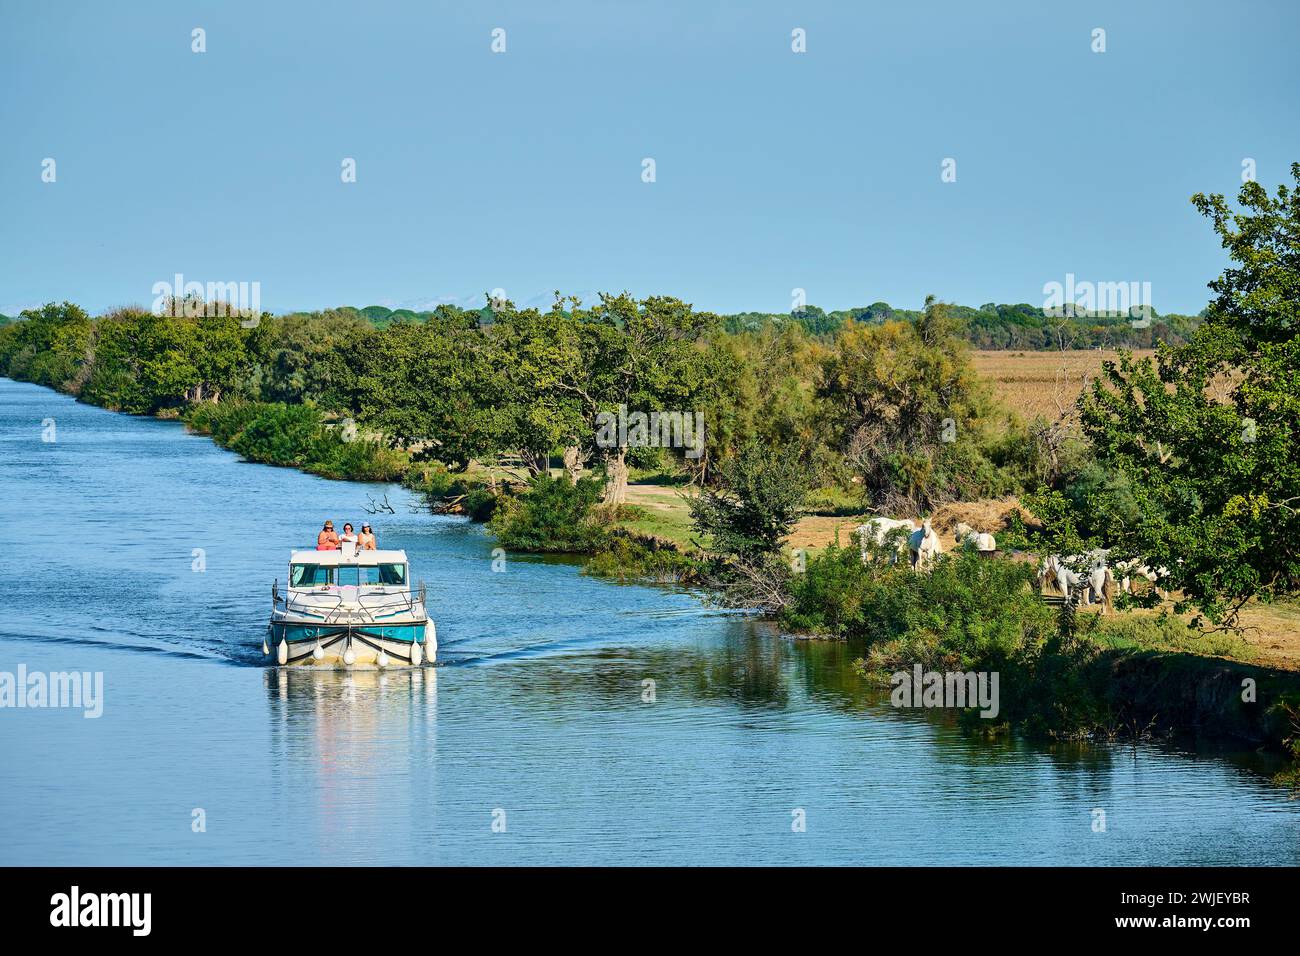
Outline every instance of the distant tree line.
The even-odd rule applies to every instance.
[[[985,350],[1048,350],[1106,348],[1150,349],[1162,342],[1171,345],[1184,344],[1205,315],[1161,314],[1153,309],[1137,322],[1130,316],[1099,313],[1053,316],[1044,308],[1024,303],[1011,305],[988,303],[977,307],[949,304],[948,311],[958,322],[959,335],[974,348]],[[797,325],[814,338],[831,339],[846,323],[881,324],[887,321],[916,321],[924,311],[895,308],[883,301],[868,306],[827,312],[812,304],[787,313],[746,312],[720,315],[721,328],[732,333],[757,331],[769,325]],[[338,315],[358,317],[378,327],[401,321],[427,321],[438,315],[439,311],[418,311],[373,305],[362,308],[344,306],[330,311]],[[488,305],[472,310],[482,325],[493,322],[494,310]]]
[[[948,313],[960,323],[960,336],[974,348],[986,350],[1050,350],[1108,348],[1150,349],[1161,343],[1182,345],[1202,321],[1202,316],[1161,315],[1153,309],[1136,321],[1128,315],[1084,314],[1053,316],[1041,307],[1025,304],[1010,305],[989,303],[977,308],[950,304]],[[895,308],[882,301],[869,306],[827,313],[813,304],[786,314],[747,312],[724,317],[724,327],[731,332],[756,330],[770,324],[796,324],[815,337],[833,337],[846,323],[879,324],[889,321],[916,321],[922,312]]]
[[[49,304],[0,329],[0,372],[59,389],[90,403],[135,414],[189,415],[193,424],[236,443],[208,406],[230,407],[235,420],[267,433],[267,407],[256,417],[236,405],[311,406],[313,418],[285,416],[284,427],[296,434],[349,424],[362,435],[400,451],[414,464],[436,463],[455,473],[474,463],[510,462],[528,476],[561,462],[573,482],[588,468],[603,473],[607,503],[622,503],[630,468],[676,473],[706,485],[747,441],[788,448],[806,462],[818,486],[844,489],[869,507],[915,512],[949,499],[1015,492],[1039,479],[1034,429],[997,408],[971,366],[960,320],[949,307],[932,300],[913,317],[846,323],[832,336],[813,335],[798,323],[770,323],[731,333],[724,319],[671,297],[635,298],[624,292],[587,304],[560,295],[546,311],[497,301],[488,316],[446,304],[430,314],[377,323],[374,316],[341,309],[244,321],[229,315],[167,317],[128,307],[94,318],[72,303]],[[696,449],[665,434],[602,436],[600,419],[629,413],[702,415],[704,442]],[[326,445],[280,443],[259,458],[337,475],[351,458]]]

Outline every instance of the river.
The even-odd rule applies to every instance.
[[[399,487],[337,482],[247,462],[172,423],[113,414],[36,386],[0,379],[0,566],[6,586],[0,628],[0,671],[103,673],[102,715],[92,720],[73,707],[0,709],[0,863],[9,864],[1252,864],[1300,864],[1300,804],[1268,781],[1266,763],[1249,754],[1191,752],[1166,746],[1048,746],[1016,739],[989,742],[964,736],[949,715],[897,711],[850,672],[854,647],[788,639],[748,617],[711,610],[687,592],[593,581],[570,562],[509,555],[494,571],[493,538],[465,520],[422,514]],[[404,548],[427,587],[440,638],[438,667],[353,674],[270,667],[260,652],[274,578],[283,581],[289,547],[308,544],[325,517],[360,524],[371,496],[396,510],[371,517],[382,547]]]

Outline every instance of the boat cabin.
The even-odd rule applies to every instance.
[[[343,587],[359,587],[410,590],[408,557],[403,550],[366,550],[353,553],[341,550],[313,550],[292,551],[290,560],[288,584],[290,589],[305,590],[331,590]]]

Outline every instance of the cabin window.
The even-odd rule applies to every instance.
[[[341,586],[356,586],[360,583],[358,566],[340,566],[337,570],[337,583]]]
[[[291,564],[290,587],[310,587],[331,584],[331,568],[327,566],[318,564]]]
[[[385,563],[377,565],[380,584],[389,585],[404,585],[406,580],[406,565],[399,563]]]

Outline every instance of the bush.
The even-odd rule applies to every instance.
[[[480,523],[487,522],[493,517],[504,498],[501,494],[493,493],[490,489],[481,486],[472,488],[465,492],[460,504],[460,510],[472,520]]]
[[[783,614],[783,622],[792,629],[863,640],[870,645],[890,645],[878,649],[880,664],[912,663],[959,668],[996,668],[1035,651],[1054,632],[1053,612],[1033,593],[1031,564],[987,559],[968,551],[941,557],[928,574],[917,574],[904,564],[863,563],[857,549],[832,547],[810,560],[804,573],[792,576],[792,601]]]
[[[376,441],[361,439],[349,440],[336,429],[325,426],[320,412],[313,406],[270,403],[230,402],[196,404],[186,410],[182,419],[193,431],[210,435],[216,443],[239,454],[249,461],[300,468],[329,478],[369,481],[391,481],[402,477],[410,462],[406,453],[392,449]]]
[[[684,553],[673,543],[621,529],[609,533],[602,549],[584,565],[584,573],[594,576],[618,580],[623,582],[636,581],[660,584],[679,584],[692,583],[698,580],[703,567],[701,560]]]
[[[541,474],[533,478],[527,491],[501,502],[489,522],[489,529],[507,549],[528,552],[591,553],[603,545],[607,533],[594,522],[594,511],[602,495],[602,483],[594,478],[583,477],[575,484],[566,479]]]
[[[322,417],[315,408],[303,405],[264,405],[229,442],[229,448],[249,460],[279,465],[304,467],[313,455],[322,433]]]

